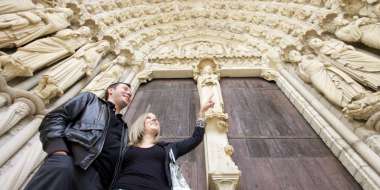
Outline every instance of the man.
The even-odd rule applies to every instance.
[[[46,115],[39,129],[44,151],[48,152],[48,157],[26,187],[27,190],[46,190],[50,189],[59,190],[71,190],[75,189],[88,190],[108,189],[115,179],[122,160],[124,155],[123,152],[127,144],[127,126],[123,121],[119,112],[130,103],[132,94],[131,93],[130,84],[119,82],[110,85],[106,90],[104,100],[89,92],[83,93],[73,98],[58,108]]]

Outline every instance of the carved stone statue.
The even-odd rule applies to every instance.
[[[380,49],[380,38],[377,36],[380,36],[380,23],[376,23],[376,19],[372,19],[364,17],[356,20],[345,26],[340,28],[335,31],[335,35],[340,39],[346,42],[359,42],[359,41],[368,46],[373,48]]]
[[[377,90],[380,86],[380,59],[365,53],[357,51],[351,46],[349,46],[342,42],[334,39],[331,39],[327,41],[323,41],[318,38],[312,38],[309,42],[309,46],[317,52],[323,55],[328,56],[332,59],[331,64],[350,75],[354,79],[360,83],[371,88]]]
[[[365,3],[365,1],[359,0],[342,0],[340,3],[340,5],[347,14],[357,15],[362,8],[364,7]]]
[[[380,33],[380,23],[373,23],[375,24],[371,24],[365,25],[360,27],[362,34],[360,41],[364,44],[368,46],[373,48],[380,49],[380,37],[379,39]]]
[[[0,113],[1,118],[3,118],[0,122],[0,135],[2,135],[10,129],[21,120],[28,115],[32,114],[33,112],[32,110],[33,104],[31,101],[25,98],[19,98],[17,99],[16,99],[15,103],[8,107],[9,108],[5,111]]]
[[[228,115],[223,112],[223,101],[219,81],[219,65],[211,58],[202,59],[202,60],[196,65],[194,65],[194,77],[197,82],[197,86],[201,105],[211,99],[215,103],[213,109],[206,111],[206,120],[207,128],[205,132],[205,138],[207,139],[207,143],[205,143],[205,150],[208,157],[207,166],[208,175],[210,176],[217,189],[235,189],[232,188],[221,187],[227,184],[237,184],[240,174],[240,172],[238,168],[231,158],[232,149],[229,145],[227,136],[228,126]],[[231,176],[235,175],[237,180],[226,180],[222,183],[216,180],[218,173],[227,173]]]
[[[300,52],[293,46],[289,46],[283,49],[283,53],[284,61],[291,63],[298,63],[302,60],[302,56]]]
[[[50,34],[63,29],[70,26],[69,19],[73,14],[72,10],[65,8],[48,8],[41,10],[34,10],[2,15],[0,18],[0,48],[8,48],[19,47],[37,38],[45,35]]]
[[[352,118],[354,119],[367,121],[365,125],[367,127],[366,128],[380,132],[380,92],[375,92],[377,93],[372,93],[366,94],[366,96],[362,98],[352,102],[346,106],[343,110],[343,113],[344,111],[346,117]]]
[[[17,12],[29,10],[34,9],[36,8],[35,4],[30,0],[1,0],[0,3],[0,14],[5,14]]]
[[[197,66],[198,68],[199,75],[196,77],[198,82],[197,83],[201,99],[201,104],[205,103],[210,97],[215,104],[213,108],[209,110],[209,112],[214,113],[223,113],[223,109],[224,105],[220,88],[219,80],[219,76],[217,73],[217,64],[215,63],[210,59],[205,59]]]
[[[303,56],[302,61],[299,63],[297,73],[300,77],[304,81],[311,84],[333,104],[340,107],[344,107],[351,102],[354,98],[357,99],[363,96],[366,92],[364,88],[353,80],[352,78],[345,73],[335,67],[334,66],[322,63],[318,60],[310,56]]]
[[[125,67],[128,62],[128,56],[129,52],[127,53],[122,53],[110,63],[105,65],[105,70],[96,76],[83,90],[84,91],[89,91],[94,93],[99,97],[103,97],[104,95],[104,89],[111,84],[119,80],[121,76],[124,71]]]
[[[341,26],[339,29],[336,29],[335,34],[338,38],[344,41],[349,42],[355,42],[359,41],[362,35],[362,33],[359,27],[367,18],[361,18],[351,22],[346,19],[342,18],[337,17],[339,18],[334,19],[333,23],[340,23],[343,25],[343,23],[349,23],[344,26]]]
[[[38,86],[34,90],[35,93],[47,102],[52,98],[59,95],[62,95],[64,91],[85,75],[91,75],[94,69],[98,64],[101,60],[104,54],[108,51],[110,47],[110,43],[105,40],[97,42],[88,44],[79,49],[74,55],[67,59],[53,66],[42,78],[39,82]]]
[[[89,40],[91,33],[90,29],[86,25],[77,30],[67,29],[62,30],[58,32],[55,36],[40,39],[34,41],[23,47],[18,48],[16,52],[10,56],[4,55],[0,57],[0,66],[1,64],[3,69],[2,73],[8,78],[12,78],[18,76],[32,76],[34,71],[38,70],[72,54],[75,53],[75,50],[82,46]]]

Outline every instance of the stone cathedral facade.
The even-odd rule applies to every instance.
[[[207,115],[207,129],[203,146],[207,189],[227,190],[240,189],[245,173],[232,156],[238,151],[229,141],[228,130],[235,127],[228,122],[233,115],[226,114],[220,80],[224,78],[260,78],[274,83],[294,106],[341,164],[358,184],[364,189],[380,189],[380,0],[148,0],[1,0],[0,5],[0,189],[21,189],[46,156],[39,140],[38,128],[45,114],[81,92],[90,91],[103,98],[106,86],[116,81],[123,81],[131,84],[135,94],[140,86],[152,80],[167,78],[174,79],[187,78],[195,81],[200,103],[206,101],[211,95],[216,105]]]

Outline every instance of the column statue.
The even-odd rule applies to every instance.
[[[9,14],[1,15],[0,20],[0,48],[10,48],[19,47],[26,44],[31,41],[39,37],[56,32],[70,26],[69,18],[74,14],[70,9],[64,8],[45,8],[47,9],[42,9],[13,13]]]

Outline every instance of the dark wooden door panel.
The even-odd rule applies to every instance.
[[[303,117],[294,108],[278,88],[270,87],[256,89],[254,88],[240,88],[238,84],[237,87],[228,87],[231,85],[224,85],[230,82],[222,82],[222,90],[225,103],[225,108],[229,114],[234,127],[230,129],[229,133],[230,137],[291,137],[315,137],[317,136],[311,128],[303,127],[308,124],[302,119],[297,119]],[[246,127],[254,124],[257,127]],[[233,82],[234,85],[237,82]]]
[[[347,190],[362,189],[334,156],[317,135],[310,126],[275,84],[266,81],[262,79],[248,78],[225,78],[221,80],[222,92],[226,111],[230,116],[229,140],[235,151],[233,157],[242,172],[241,184],[239,188],[242,190],[289,190],[338,189]]]
[[[199,98],[195,82],[191,79],[177,79],[175,80],[167,79],[155,80],[141,86],[138,90],[125,116],[125,119],[130,127],[141,113],[150,112],[155,113],[158,117],[161,127],[161,140],[171,142],[178,141],[190,136],[194,130],[197,110],[199,109]],[[182,157],[178,160],[183,174],[192,188],[194,190],[206,190],[206,179],[204,155],[204,148],[202,142],[196,149]]]

